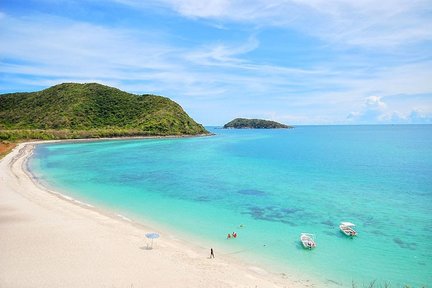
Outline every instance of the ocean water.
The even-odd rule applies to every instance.
[[[389,126],[302,126],[287,130],[228,130],[209,128],[216,136],[199,138],[123,140],[77,143],[39,144],[28,166],[40,181],[70,196],[143,222],[147,219],[165,228],[175,230],[186,239],[203,246],[213,247],[216,253],[226,253],[255,265],[267,267],[278,273],[293,273],[301,279],[312,279],[321,284],[317,287],[351,287],[352,280],[360,286],[375,280],[380,284],[389,283],[393,286],[432,287],[432,125]],[[316,234],[317,248],[311,251],[303,249],[298,238],[303,231]],[[357,225],[358,236],[353,239],[344,236],[337,227],[341,221],[350,221]],[[237,232],[237,239],[226,240],[226,234]]]

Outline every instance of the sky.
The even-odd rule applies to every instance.
[[[432,123],[432,0],[419,1],[393,0],[230,0],[0,0],[0,93],[38,91],[63,82],[96,82],[136,94],[154,94],[166,96],[179,103],[192,118],[205,125],[222,125],[237,117],[267,119],[293,125],[361,124],[393,124]]]

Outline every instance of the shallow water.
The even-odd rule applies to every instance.
[[[379,283],[390,282],[393,288],[405,284],[419,286],[432,284],[432,168],[432,125],[405,125],[401,126],[302,126],[287,130],[234,130],[210,129],[216,136],[199,138],[105,141],[97,142],[48,144],[38,145],[29,165],[34,174],[45,184],[56,188],[75,198],[109,208],[133,219],[148,219],[184,233],[190,239],[199,239],[221,250],[252,263],[271,266],[275,271],[286,273],[294,271],[303,277],[317,279],[331,286],[337,282],[348,287],[353,280],[360,285],[376,279]],[[299,243],[299,236],[302,231],[316,234],[317,248],[312,251],[304,250]],[[359,236],[351,240],[338,231],[340,221],[350,221],[357,225]],[[226,240],[226,234],[235,231],[239,234],[237,239]]]

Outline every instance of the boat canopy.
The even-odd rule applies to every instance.
[[[348,226],[354,226],[356,225],[350,222],[341,222],[341,225]]]

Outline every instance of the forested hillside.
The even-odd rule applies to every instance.
[[[38,92],[24,93],[14,93],[0,95],[0,139],[8,140],[21,139],[50,139],[129,136],[138,136],[195,135],[208,133],[202,125],[198,124],[176,103],[168,98],[152,95],[135,95],[110,87],[95,83],[82,84],[72,83],[63,83]]]

